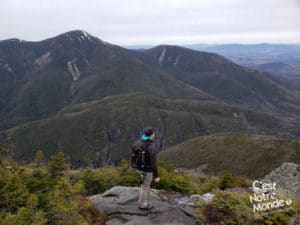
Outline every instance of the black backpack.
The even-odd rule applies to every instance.
[[[146,161],[148,146],[147,144],[140,140],[138,141],[136,141],[132,146],[132,154],[131,163],[131,167],[135,169],[142,170],[146,168]]]

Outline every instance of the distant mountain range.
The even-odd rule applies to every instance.
[[[231,131],[257,133],[296,138],[300,138],[300,90],[293,80],[274,74],[244,67],[218,54],[193,50],[177,46],[161,45],[145,50],[132,50],[108,43],[83,31],[74,30],[40,42],[29,42],[16,39],[4,40],[0,42],[0,130],[1,142],[13,149],[15,159],[31,159],[37,149],[42,149],[47,157],[60,149],[64,150],[77,165],[83,165],[90,155],[97,155],[102,165],[129,157],[130,142],[139,136],[142,128],[151,124],[157,132],[161,146],[166,148],[199,135],[206,135],[218,132],[227,132]]]
[[[264,70],[268,72],[273,72],[285,76],[300,77],[300,44],[254,44],[248,45],[244,44],[192,44],[183,46],[195,50],[203,51],[212,52],[220,54],[230,59],[239,64],[252,68]],[[153,46],[148,46],[126,46],[127,48],[132,49],[148,49]]]
[[[277,62],[271,62],[267,63],[264,63],[252,66],[255,68],[259,70],[261,70],[272,73],[280,74],[291,77],[296,77],[300,78],[300,67],[299,69],[295,67],[285,63]]]

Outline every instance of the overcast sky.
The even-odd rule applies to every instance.
[[[122,45],[163,44],[219,43],[300,43],[300,0],[178,0],[0,0],[0,40],[14,37],[33,41],[45,39],[75,29],[83,30],[105,41]]]

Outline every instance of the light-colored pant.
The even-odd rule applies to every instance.
[[[148,197],[150,189],[150,187],[152,180],[153,175],[152,172],[145,172],[144,178],[142,183],[141,186],[139,195],[139,199],[138,201],[139,207],[147,207],[148,203]]]

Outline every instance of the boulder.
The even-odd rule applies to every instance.
[[[275,169],[269,174],[265,176],[262,180],[266,183],[271,183],[275,182],[276,184],[277,189],[276,193],[283,194],[289,194],[291,197],[296,198],[300,198],[300,166],[299,164],[289,163],[284,163],[279,167]]]
[[[194,195],[181,197],[175,198],[174,199],[175,202],[181,205],[195,206],[195,202],[200,201],[198,200],[202,200],[206,202],[207,202],[211,201],[214,197],[215,195],[212,193],[205,193],[207,194],[199,195]]]

